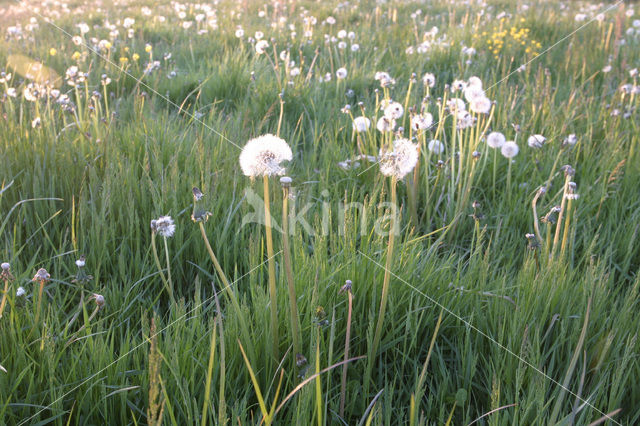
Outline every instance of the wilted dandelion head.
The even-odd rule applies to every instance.
[[[567,191],[565,195],[565,198],[569,200],[574,200],[578,199],[579,195],[576,191],[577,191],[577,184],[574,182],[569,182],[567,186]]]
[[[486,141],[488,146],[495,149],[497,148],[501,148],[504,144],[506,142],[506,138],[505,137],[502,133],[498,132],[491,132],[487,137]]]
[[[156,233],[163,237],[168,238],[172,237],[174,235],[176,227],[173,219],[169,216],[162,216],[157,219],[151,221],[151,228],[153,233]]]
[[[40,268],[36,273],[32,280],[32,281],[41,282],[46,282],[50,280],[50,274],[44,268]]]
[[[510,159],[514,157],[518,154],[519,150],[518,146],[515,142],[511,141],[507,141],[502,145],[501,150],[502,155],[506,158]]]
[[[541,148],[544,144],[546,142],[546,138],[540,134],[536,134],[531,136],[527,139],[527,144],[532,148]]]
[[[239,159],[241,168],[244,174],[252,178],[260,176],[264,176],[283,175],[286,169],[280,165],[284,161],[290,161],[292,158],[292,151],[288,144],[282,139],[276,136],[268,134],[249,140],[242,150]]]
[[[393,142],[393,151],[385,151],[381,150],[380,155],[380,169],[382,174],[386,176],[393,176],[400,180],[415,168],[418,160],[418,155],[417,146],[407,139],[398,139]]]
[[[358,116],[360,117],[356,117],[353,121],[353,130],[357,132],[366,132],[370,127],[371,122],[369,118],[362,116]]]

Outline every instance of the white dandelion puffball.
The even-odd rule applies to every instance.
[[[425,114],[416,115],[411,118],[412,127],[416,130],[425,130],[431,127],[433,123],[433,118],[432,114],[428,113],[423,113]]]
[[[502,133],[498,132],[491,132],[487,137],[486,141],[488,146],[495,149],[500,148],[505,144],[506,140],[505,136]]]
[[[387,117],[386,116],[382,116],[378,121],[376,126],[377,130],[383,133],[391,131],[395,128],[396,124],[395,120]]]
[[[570,134],[564,139],[563,144],[568,145],[575,145],[577,141],[577,138],[575,134]]]
[[[467,101],[470,102],[475,99],[480,98],[486,97],[484,90],[480,87],[475,85],[468,85],[464,90],[464,96]]]
[[[435,78],[434,74],[430,73],[425,73],[422,79],[424,85],[429,87],[432,88],[435,86],[436,79]]]
[[[449,110],[452,114],[455,113],[459,113],[466,110],[466,106],[463,100],[459,98],[451,98],[451,99],[447,101],[447,106]]]
[[[18,287],[17,292],[16,290],[16,295],[17,297],[21,297],[25,295],[26,294],[26,290],[22,287]]]
[[[479,114],[488,114],[491,109],[491,102],[488,98],[484,97],[480,97],[472,99],[469,104],[469,107],[472,112]]]
[[[501,150],[501,154],[506,158],[510,159],[516,156],[519,152],[519,148],[517,144],[513,141],[507,141],[502,145]]]
[[[257,54],[260,55],[264,53],[265,53],[266,49],[268,48],[269,44],[266,40],[259,40],[255,45],[255,49]]]
[[[435,140],[431,140],[428,144],[428,150],[434,154],[438,155],[445,151],[444,150],[444,144],[438,140],[433,139]]]
[[[403,106],[398,102],[392,102],[384,108],[384,115],[389,118],[393,119],[397,119],[403,116],[404,110]]]
[[[162,216],[157,219],[151,221],[151,227],[153,231],[157,233],[161,236],[166,238],[170,238],[174,235],[176,227],[173,220],[170,216]]]
[[[336,71],[336,76],[339,80],[344,79],[346,78],[348,73],[347,72],[346,68],[342,67]]]
[[[482,81],[479,77],[475,76],[473,76],[469,78],[467,82],[470,87],[476,87],[482,89],[483,86]]]
[[[242,150],[239,159],[242,171],[245,175],[253,178],[259,176],[284,175],[285,169],[279,164],[284,161],[290,161],[292,158],[292,151],[288,144],[282,139],[271,134],[268,134],[249,140]]]
[[[370,127],[371,122],[369,118],[362,116],[358,117],[356,117],[353,121],[353,130],[357,132],[366,132]]]
[[[527,139],[527,143],[529,147],[534,148],[541,148],[544,144],[546,140],[547,139],[543,136],[539,134],[536,134],[531,136]]]
[[[396,177],[397,179],[401,179],[413,170],[417,163],[418,159],[418,146],[407,139],[398,139],[394,141],[392,151],[380,151],[380,170],[383,175]]]

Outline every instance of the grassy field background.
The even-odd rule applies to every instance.
[[[275,3],[222,1],[208,4],[163,2],[1,2],[0,89],[0,262],[9,262],[11,275],[3,275],[7,299],[0,325],[0,424],[155,424],[161,411],[163,424],[387,424],[593,424],[635,424],[640,423],[639,292],[640,173],[637,68],[640,64],[640,6],[628,3],[544,2],[291,1]],[[262,224],[243,221],[262,197],[262,184],[243,175],[237,159],[247,140],[276,130],[292,146],[293,160],[286,166],[296,194],[288,201],[310,226],[295,222],[290,241],[304,367],[295,365],[281,232],[274,231],[279,339],[276,349],[271,329],[266,240]],[[397,126],[421,145],[419,171],[398,182],[399,231],[391,259],[389,296],[379,348],[372,349],[387,256],[389,217],[390,180],[365,159],[347,170],[338,164],[361,153],[373,156],[394,135],[375,130],[382,100],[389,97],[406,106]],[[454,118],[445,107],[454,80],[466,80],[477,75],[494,107],[469,129],[455,130]],[[194,185],[206,195],[200,203],[212,214],[203,226],[241,307],[233,309],[192,215]],[[540,223],[539,241],[534,223],[563,201],[564,164],[574,167],[578,198],[565,207],[558,249],[553,251],[554,223]],[[150,221],[166,214],[175,219],[175,235],[165,240],[174,296],[167,295],[161,276],[168,274],[163,238],[156,238],[162,272],[154,261]],[[485,143],[488,132],[498,130],[520,147],[512,162]],[[409,106],[433,113],[434,125],[423,133],[411,130]],[[270,179],[272,218],[282,225],[282,192],[277,178]],[[341,389],[342,364],[313,377],[344,359],[348,323],[349,361],[345,391]],[[372,119],[371,130],[356,135],[351,119],[362,114]],[[41,299],[33,276],[40,267],[50,274]],[[396,83],[384,89],[374,77],[377,71],[387,72]],[[70,86],[67,71],[74,65],[87,79]],[[347,279],[353,281],[351,322],[347,294],[339,291]],[[535,133],[547,137],[541,148],[530,147],[526,140]],[[257,30],[269,44],[265,54],[255,52]],[[426,148],[431,139],[442,140],[445,152],[437,154]],[[276,408],[294,390],[293,396],[265,419],[260,404]],[[86,255],[85,281],[74,262]],[[32,87],[42,76],[46,71],[50,87]],[[532,211],[532,202],[543,184],[547,190]],[[421,79],[426,72],[436,76],[431,89]],[[102,295],[107,303],[99,310],[92,294]],[[348,72],[343,80],[335,75],[341,66]],[[572,133],[577,143],[562,143]],[[34,63],[45,68],[34,76]]]

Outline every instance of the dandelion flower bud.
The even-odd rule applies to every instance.
[[[192,193],[195,201],[200,201],[203,197],[204,195],[200,189],[196,187],[193,187],[192,189]]]
[[[282,139],[276,136],[268,134],[249,140],[242,150],[239,159],[242,171],[247,176],[254,178],[260,176],[284,175],[285,169],[280,165],[284,161],[290,161],[292,158],[292,151],[288,144]]]
[[[541,148],[544,144],[546,142],[546,138],[540,134],[536,134],[531,136],[527,139],[527,144],[532,148]]]
[[[572,166],[568,165],[565,165],[561,167],[561,170],[564,172],[565,176],[569,176],[573,177],[575,174],[575,170]]]
[[[519,148],[517,144],[515,142],[511,141],[507,141],[502,145],[501,150],[501,154],[506,158],[510,159],[516,156],[519,152]]]
[[[95,301],[98,307],[100,308],[104,307],[105,303],[105,299],[103,295],[97,294],[93,294],[92,297]]]
[[[350,292],[352,288],[352,281],[350,280],[346,280],[344,285],[343,285],[339,291],[339,294],[345,292]]]
[[[382,174],[386,176],[393,176],[400,180],[415,168],[418,158],[417,145],[406,139],[398,139],[393,142],[393,151],[385,151],[381,150],[380,155],[380,169]]]
[[[18,287],[17,291],[16,292],[16,297],[21,297],[25,295],[26,294],[26,290],[22,287]]]
[[[495,149],[497,148],[501,148],[504,144],[506,142],[506,138],[505,137],[502,133],[498,132],[491,132],[487,137],[486,141],[488,146]]]
[[[173,220],[170,216],[162,216],[152,222],[152,231],[158,234],[163,237],[168,238],[172,237],[174,235],[176,227]]]
[[[365,132],[370,128],[371,122],[369,118],[362,116],[358,117],[356,117],[353,121],[353,130],[359,133],[361,132]]]

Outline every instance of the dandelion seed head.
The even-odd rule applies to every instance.
[[[527,143],[529,147],[534,148],[541,148],[544,144],[546,142],[546,138],[543,135],[537,134],[533,135],[532,135],[527,139]]]
[[[376,126],[377,130],[383,133],[391,131],[395,128],[396,124],[395,120],[387,117],[386,116],[382,116],[378,121]]]
[[[435,86],[436,79],[435,78],[434,74],[430,73],[425,73],[422,79],[424,85],[429,87],[432,88]]]
[[[501,150],[501,154],[506,158],[510,159],[516,156],[519,152],[519,148],[517,144],[515,142],[511,141],[507,141],[502,145]]]
[[[397,119],[401,117],[404,113],[404,109],[402,105],[398,102],[390,102],[384,109],[384,115],[389,118],[393,119]]]
[[[347,72],[346,68],[342,67],[336,71],[336,76],[339,80],[344,79],[346,78],[348,73]]]
[[[10,269],[10,264],[7,262],[3,262],[0,266],[3,271],[6,271]]]
[[[264,40],[259,40],[255,45],[255,49],[257,54],[259,55],[264,54],[269,45],[268,41]]]
[[[380,169],[382,174],[386,176],[394,176],[398,179],[401,179],[414,169],[418,160],[418,156],[417,145],[406,139],[398,139],[393,142],[393,151],[380,151]]]
[[[487,137],[486,141],[488,146],[495,149],[497,148],[501,148],[504,144],[506,142],[506,138],[505,137],[502,133],[498,132],[491,132]]]
[[[358,117],[356,117],[353,121],[353,130],[357,132],[365,132],[370,128],[371,122],[369,118],[362,116]]]
[[[153,232],[163,237],[168,238],[172,237],[174,235],[176,227],[173,219],[169,216],[162,216],[157,219],[151,221],[151,227]]]
[[[471,111],[480,114],[487,114],[490,112],[492,103],[487,97],[481,96],[483,97],[477,97],[470,100],[469,107]]]
[[[282,139],[271,134],[266,134],[253,139],[249,140],[242,150],[239,160],[241,168],[244,174],[252,178],[260,176],[264,176],[283,175],[286,169],[280,165],[284,161],[290,161],[292,158],[292,151],[288,144]]]
[[[412,126],[416,130],[425,130],[429,128],[433,123],[433,118],[432,114],[428,113],[418,115],[414,115],[411,119]]]
[[[428,150],[434,154],[438,155],[445,151],[444,150],[444,144],[438,140],[433,139],[435,140],[431,140],[428,144]]]

